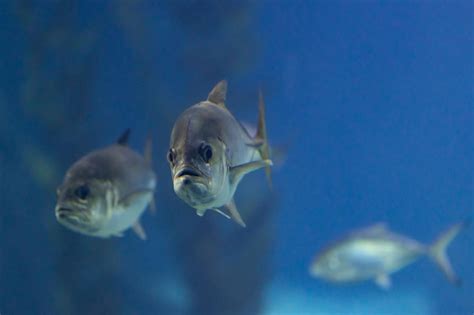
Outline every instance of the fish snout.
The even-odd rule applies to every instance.
[[[59,219],[63,219],[72,214],[74,211],[73,209],[59,206],[58,205],[55,209],[55,213],[57,218]]]
[[[86,221],[87,219],[87,215],[86,211],[83,211],[74,207],[70,207],[62,205],[57,205],[55,209],[55,214],[57,219],[60,221],[68,220],[69,221],[73,220],[74,221]]]
[[[314,277],[318,277],[321,273],[321,271],[316,266],[312,265],[309,269],[309,273]]]
[[[191,176],[200,176],[200,175],[194,168],[188,167],[184,167],[176,173],[176,177]]]
[[[193,167],[187,165],[182,167],[175,173],[174,179],[175,183],[180,183],[178,184],[183,185],[187,186],[193,183],[202,181],[204,176],[203,175],[200,171]]]
[[[178,169],[174,176],[173,181],[173,187],[175,192],[179,197],[192,206],[199,204],[202,199],[206,199],[208,194],[209,186],[209,178],[203,174],[195,168],[187,166]]]

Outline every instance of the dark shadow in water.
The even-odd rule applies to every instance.
[[[118,244],[124,239],[97,240],[67,231],[54,220],[54,192],[70,162],[94,148],[102,146],[96,135],[109,128],[120,130],[129,126],[115,126],[112,121],[106,124],[90,123],[85,127],[86,116],[94,114],[92,95],[96,84],[97,70],[105,55],[97,51],[106,47],[106,31],[110,28],[123,33],[124,40],[136,54],[135,66],[143,84],[131,92],[143,96],[143,103],[133,105],[133,111],[143,111],[150,115],[159,134],[155,147],[168,149],[168,132],[161,127],[171,125],[177,100],[162,100],[156,86],[169,86],[170,78],[150,71],[155,56],[150,41],[160,36],[150,27],[153,9],[168,15],[186,41],[178,51],[172,51],[182,63],[176,66],[178,75],[174,74],[172,86],[180,90],[179,97],[195,99],[196,95],[207,95],[207,89],[221,79],[246,70],[254,64],[257,47],[251,27],[252,6],[250,2],[188,1],[167,2],[161,7],[144,2],[115,1],[94,5],[72,0],[41,2],[23,0],[17,2],[11,9],[24,39],[21,82],[0,101],[1,109],[0,161],[4,167],[0,183],[3,192],[0,227],[0,312],[7,314],[194,314],[199,315],[258,314],[261,309],[263,289],[270,275],[269,259],[274,240],[275,197],[265,193],[264,179],[243,181],[247,188],[237,201],[247,222],[247,230],[214,215],[199,218],[174,196],[157,194],[159,202],[167,204],[160,208],[170,212],[159,214],[168,227],[160,232],[167,243],[173,245],[179,272],[191,298],[187,309],[174,305],[161,296],[156,296],[145,283],[127,283],[124,274],[134,266],[124,266]],[[162,166],[165,161],[158,149],[157,172],[161,183],[169,181],[169,170]],[[158,271],[148,276],[158,282],[165,276]],[[183,81],[188,83],[189,89],[181,90]],[[115,104],[102,104],[113,111]],[[7,103],[20,105],[7,107]]]

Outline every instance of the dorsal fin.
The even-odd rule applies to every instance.
[[[216,85],[211,91],[208,96],[208,101],[220,106],[225,107],[225,103],[227,90],[227,80],[223,80],[216,84]]]
[[[131,131],[130,128],[127,128],[121,135],[118,139],[117,142],[117,144],[121,145],[126,146],[128,145],[128,141],[129,137]]]
[[[379,222],[365,228],[365,232],[367,232],[373,234],[377,234],[382,233],[387,231],[387,224],[384,222]]]

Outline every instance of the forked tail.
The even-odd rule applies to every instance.
[[[459,286],[461,284],[461,280],[457,276],[454,271],[447,255],[447,248],[452,241],[458,234],[462,230],[468,226],[470,222],[468,221],[455,224],[449,228],[439,236],[437,240],[433,243],[429,250],[429,254],[430,256],[443,272],[449,281],[455,285]]]

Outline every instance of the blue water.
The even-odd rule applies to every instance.
[[[0,314],[221,314],[269,315],[376,314],[459,315],[474,312],[474,234],[472,225],[449,246],[449,257],[464,285],[454,288],[430,260],[425,258],[393,275],[393,289],[384,292],[370,282],[336,286],[309,277],[308,266],[319,249],[350,230],[378,222],[385,222],[394,230],[429,245],[449,224],[474,217],[474,10],[473,1],[262,1],[83,1],[63,0],[0,2],[0,280]],[[223,78],[229,80],[227,106],[237,118],[252,125],[256,121],[258,89],[262,89],[266,103],[267,128],[274,151],[273,190],[269,191],[262,171],[245,177],[237,191],[236,202],[249,226],[245,230],[213,212],[201,218],[174,195],[166,157],[171,129],[180,112],[206,97],[213,85]],[[55,191],[69,165],[90,150],[110,144],[128,127],[132,128],[131,146],[141,151],[148,133],[154,140],[154,168],[158,176],[157,215],[144,214],[142,221],[149,238],[144,243],[129,231],[124,237],[105,240],[75,234],[57,223],[54,215]]]

